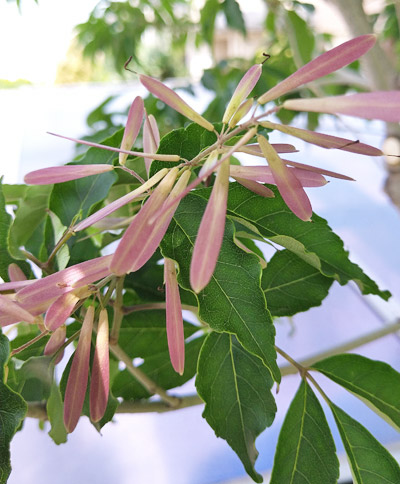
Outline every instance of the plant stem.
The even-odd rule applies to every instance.
[[[122,306],[122,310],[125,315],[135,312],[149,310],[167,309],[166,308],[166,303],[164,302],[160,302],[158,303],[151,303],[141,304],[130,306]],[[182,304],[182,308],[183,310],[187,310],[197,314],[198,310],[198,308],[194,306]]]
[[[46,330],[41,333],[23,345],[11,351],[10,356],[11,357],[21,352],[30,346],[38,341],[45,336],[47,336],[48,335],[50,331],[48,330]]]
[[[166,393],[166,391],[159,386],[153,381],[143,372],[138,368],[134,366],[130,357],[117,345],[110,345],[110,351],[122,362],[126,365],[126,368],[131,375],[138,380],[141,385],[151,394],[155,394],[159,395],[161,399],[173,409],[178,408],[181,402],[181,398],[171,396]]]
[[[199,396],[195,394],[191,395],[185,396],[179,399],[179,404],[173,408],[168,404],[162,401],[124,401],[117,407],[116,414],[125,414],[148,413],[150,412],[163,413],[180,409],[187,408],[201,404],[203,402]],[[35,418],[42,420],[47,420],[48,418],[46,407],[46,403],[40,402],[28,402],[28,411],[26,417]]]
[[[47,261],[43,264],[41,268],[46,272],[48,273],[52,271],[52,263],[57,253],[61,248],[74,234],[74,233],[69,227],[57,243],[55,247],[53,249]]]
[[[315,355],[304,360],[302,360],[301,365],[307,367],[318,361],[338,354],[347,352],[359,347],[396,332],[396,331],[400,331],[400,320],[395,322],[395,323],[361,337],[355,339],[343,344]],[[291,365],[281,367],[281,375],[284,376],[291,374],[295,374],[297,371]]]
[[[307,374],[307,368],[305,367],[301,364],[296,361],[291,357],[283,350],[276,346],[275,345],[275,350],[282,356],[294,367],[296,371],[293,373],[299,372],[303,379]]]

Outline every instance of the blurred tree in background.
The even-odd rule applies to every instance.
[[[213,93],[213,100],[204,110],[207,119],[213,122],[221,118],[225,107],[242,75],[253,63],[261,61],[263,51],[271,56],[254,93],[255,97],[267,90],[318,54],[330,48],[334,42],[331,33],[323,33],[316,23],[316,4],[320,10],[325,7],[336,8],[347,28],[349,38],[374,32],[380,41],[363,59],[340,71],[300,89],[300,95],[306,97],[343,94],[349,91],[392,90],[400,88],[400,2],[392,0],[382,0],[380,10],[371,12],[371,2],[359,0],[306,1],[292,0],[259,0],[260,9],[255,13],[253,3],[238,0],[100,0],[90,14],[88,20],[76,26],[76,38],[69,51],[66,61],[59,67],[57,82],[107,81],[119,79],[132,79],[132,74],[124,71],[124,63],[131,56],[136,70],[161,79],[174,78],[173,87],[185,89],[192,93],[200,80],[200,85]],[[99,140],[111,134],[120,126],[121,113],[112,113],[112,97],[102,103],[88,116],[89,138]],[[181,116],[151,96],[146,99],[146,110],[161,120],[162,135],[183,122]],[[395,205],[400,208],[400,157],[392,156],[385,159],[388,176],[385,189]],[[400,155],[400,129],[398,124],[388,123],[384,152]],[[295,116],[307,117],[307,128],[316,129],[318,125],[318,114],[312,113],[306,115],[282,110],[278,115],[283,123],[290,123]],[[283,97],[282,101],[299,93],[295,92]],[[20,0],[12,0],[20,7]]]

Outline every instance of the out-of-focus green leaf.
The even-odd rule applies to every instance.
[[[308,25],[306,21],[301,18],[297,13],[292,10],[286,10],[287,22],[288,29],[287,32],[291,47],[294,52],[294,57],[298,67],[299,68],[305,64],[312,60],[315,43],[315,39],[314,34]]]
[[[51,425],[51,429],[48,433],[54,442],[58,445],[67,441],[67,433],[64,425],[63,418],[63,403],[59,387],[54,380],[51,386],[50,396],[47,401],[46,408],[49,421]]]
[[[244,35],[246,35],[246,28],[242,12],[238,3],[236,0],[223,0],[222,7],[229,27],[240,32]]]
[[[202,35],[205,41],[211,46],[213,42],[215,25],[216,16],[220,8],[220,4],[218,0],[206,0],[206,1],[200,13],[201,14],[200,21]]]
[[[37,186],[30,186],[26,188],[25,196],[21,201],[15,215],[15,218],[10,228],[9,237],[9,245],[10,253],[16,258],[25,259],[25,256],[20,252],[19,248],[25,246],[35,231],[44,220],[47,215],[47,211],[49,204],[49,199],[52,189],[52,185]]]
[[[40,356],[36,357],[31,357],[24,362],[21,367],[16,369],[14,373],[14,379],[13,386],[23,397],[27,401],[37,401],[46,400],[50,394],[53,381],[54,367],[51,356]]]
[[[0,277],[2,277],[4,281],[9,281],[8,272],[8,266],[12,263],[16,263],[24,272],[28,277],[31,273],[31,270],[29,266],[26,262],[22,262],[15,259],[10,255],[8,247],[9,247],[8,241],[9,229],[12,222],[11,216],[7,213],[5,200],[2,189],[2,178],[0,178]]]
[[[67,227],[63,225],[57,215],[50,211],[49,210],[49,214],[53,230],[54,238],[54,246],[56,245],[66,231]],[[68,264],[70,257],[68,245],[64,244],[58,251],[56,255],[56,258],[58,270],[63,270]]]

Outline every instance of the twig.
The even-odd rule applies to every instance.
[[[359,347],[396,332],[396,331],[400,331],[400,319],[396,323],[386,326],[386,327],[361,337],[355,339],[326,351],[313,356],[301,361],[301,365],[305,367],[309,367],[314,363],[320,360],[339,354],[347,352]],[[297,370],[291,365],[280,367],[281,375],[284,376],[297,373]]]
[[[160,302],[158,303],[151,303],[141,304],[130,306],[123,306],[122,308],[123,314],[127,315],[128,314],[132,314],[130,313],[148,310],[153,310],[166,309],[166,303],[164,302]],[[198,308],[194,306],[183,304],[182,305],[182,309],[190,311],[194,313],[198,313]]]
[[[11,351],[10,355],[11,357],[21,352],[30,346],[38,341],[43,337],[48,335],[50,331],[48,330],[46,330],[41,333],[23,345]]]
[[[110,345],[110,351],[122,362],[126,365],[126,368],[131,375],[138,380],[141,385],[151,394],[155,394],[159,395],[162,400],[171,407],[175,408],[179,407],[182,398],[175,397],[168,395],[164,389],[159,386],[144,373],[138,368],[133,365],[131,357],[124,352],[118,345]]]
[[[180,398],[179,405],[173,408],[168,404],[162,401],[124,401],[120,403],[116,410],[115,414],[124,414],[147,413],[151,412],[162,413],[192,407],[204,403],[198,395],[192,395],[184,396]],[[28,402],[28,410],[26,416],[32,418],[36,418],[42,420],[47,420],[48,418],[45,402]]]

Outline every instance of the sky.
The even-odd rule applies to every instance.
[[[58,63],[64,56],[73,37],[73,27],[78,24],[87,20],[90,12],[97,3],[97,0],[39,0],[39,5],[33,0],[21,0],[21,12],[19,11],[15,2],[0,2],[0,79],[15,80],[19,78],[26,79],[34,83],[47,84],[52,84],[55,78]]]

